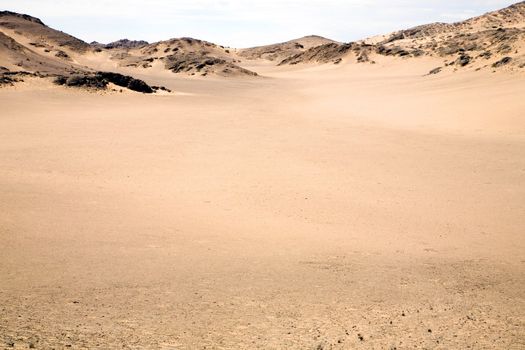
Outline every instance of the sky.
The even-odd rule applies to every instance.
[[[123,38],[155,41],[187,36],[210,41],[222,45],[240,48],[279,42],[314,34],[345,42],[352,41],[432,22],[453,22],[462,20],[511,5],[519,0],[251,0],[147,0],[0,0],[0,9],[28,14],[39,18],[48,25],[78,37],[88,42],[95,41],[106,43]]]

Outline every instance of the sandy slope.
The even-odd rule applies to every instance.
[[[133,93],[103,95],[28,83],[0,90],[0,242],[0,347],[72,348],[260,349],[404,349],[409,348],[446,349],[522,349],[525,345],[524,261],[525,163],[525,94],[522,75],[469,72],[421,77],[435,61],[392,61],[379,65],[300,67],[257,66],[267,78],[252,80],[183,79],[161,74],[149,76],[151,83],[163,83],[177,92],[166,96],[145,96]]]

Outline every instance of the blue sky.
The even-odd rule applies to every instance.
[[[42,19],[44,23],[88,41],[110,42],[122,38],[156,41],[174,37],[189,36],[233,47],[245,47],[279,42],[306,35],[315,34],[346,42],[431,22],[452,22],[465,19],[511,5],[518,0],[305,0],[255,0],[251,1],[231,0],[147,0],[0,0],[0,9],[29,14]]]

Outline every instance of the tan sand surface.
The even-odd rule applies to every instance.
[[[522,75],[462,72],[423,77],[436,64],[431,60],[390,60],[378,65],[275,67],[258,64],[259,79],[192,79],[149,73],[148,83],[163,83],[175,93],[154,97],[133,93],[91,93],[28,81],[0,91],[0,347],[34,348],[277,349],[525,349],[525,89]]]

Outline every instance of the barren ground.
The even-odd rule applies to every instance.
[[[267,78],[230,80],[174,78],[163,73],[146,77],[176,91],[168,96],[148,96],[132,93],[96,94],[28,82],[0,90],[0,347],[34,348],[286,349],[525,349],[525,238],[525,92],[522,75],[463,72],[421,77],[435,62],[408,63],[394,61],[380,65],[321,66],[307,69],[256,67]]]

